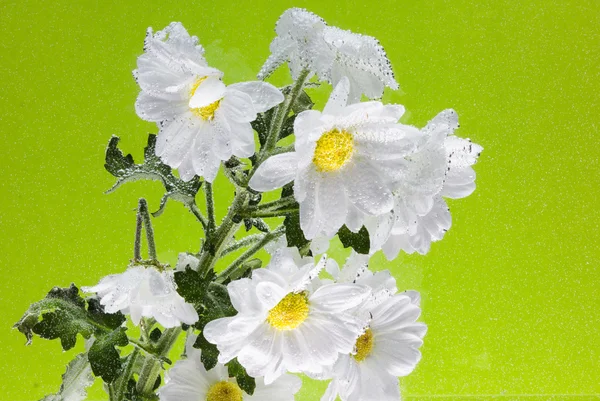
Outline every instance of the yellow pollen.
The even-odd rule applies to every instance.
[[[204,120],[213,120],[215,111],[218,109],[221,99],[220,99],[206,106],[197,108],[190,108],[191,112],[198,117],[202,118]],[[197,79],[192,86],[190,90],[190,98],[193,96],[201,83],[209,77],[205,76]]]
[[[373,347],[373,335],[372,331],[369,327],[357,340],[355,346],[355,353],[353,356],[356,361],[361,362],[369,356],[372,351]]]
[[[242,391],[236,383],[225,381],[221,381],[211,386],[207,394],[206,401],[243,401],[243,395]]]
[[[317,142],[314,154],[313,161],[319,171],[324,172],[330,172],[338,170],[351,158],[354,148],[352,135],[344,130],[334,129],[324,134],[323,134]]]
[[[268,312],[267,320],[269,324],[279,330],[291,330],[299,326],[307,317],[309,313],[308,303],[306,294],[302,292],[303,293],[291,293],[287,295],[273,308]]]

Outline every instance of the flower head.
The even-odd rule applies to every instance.
[[[249,184],[254,189],[260,191],[273,190],[294,179],[294,195],[300,204],[300,220],[305,236],[310,239],[320,236],[332,237],[344,223],[353,231],[361,229],[365,217],[369,215],[380,215],[388,212],[393,208],[392,184],[397,170],[405,164],[405,156],[412,153],[417,143],[419,133],[417,129],[396,123],[405,109],[398,105],[384,105],[379,102],[370,102],[347,105],[349,90],[349,81],[344,77],[332,93],[323,113],[313,110],[301,112],[295,120],[294,131],[296,136],[295,151],[273,156],[260,165]]]
[[[193,335],[188,338],[186,346],[187,358],[176,362],[172,368],[166,373],[166,383],[159,391],[160,401],[285,401],[294,401],[294,394],[298,392],[301,386],[301,381],[298,377],[287,374],[283,375],[269,385],[265,385],[262,378],[256,378],[256,387],[252,395],[246,394],[238,385],[236,379],[229,376],[227,367],[219,363],[212,369],[207,371],[201,361],[201,351],[191,347],[197,336]]]
[[[138,58],[138,68],[133,73],[142,90],[136,102],[136,111],[141,118],[158,123],[159,131],[156,146],[156,154],[167,164],[173,168],[178,168],[181,178],[188,181],[195,175],[202,176],[211,183],[218,172],[221,161],[228,160],[231,156],[250,157],[255,151],[254,135],[250,122],[254,120],[259,112],[264,112],[284,100],[280,90],[271,85],[260,81],[239,83],[227,86],[221,80],[223,73],[207,65],[202,47],[198,43],[198,37],[190,36],[180,23],[172,23],[163,30],[155,33],[149,28],[145,43],[145,53]]]
[[[412,291],[396,294],[395,281],[387,271],[374,273],[370,272],[367,265],[368,256],[351,255],[342,271],[331,271],[338,281],[352,280],[371,286],[372,296],[361,305],[360,312],[369,314],[369,321],[361,335],[357,338],[353,351],[342,355],[328,372],[332,379],[322,401],[333,401],[339,393],[341,401],[396,401],[400,399],[398,377],[407,375],[414,369],[421,355],[418,349],[426,332],[426,325],[416,321],[420,313],[418,292]]]
[[[159,271],[153,267],[134,265],[121,274],[116,274],[105,277],[94,287],[83,287],[84,292],[96,292],[100,298],[100,302],[108,313],[113,313],[120,311],[125,314],[129,314],[133,323],[137,325],[142,317],[153,317],[166,328],[179,326],[181,323],[192,324],[198,320],[198,316],[193,306],[189,304],[177,293],[172,270]]]
[[[324,284],[315,275],[331,261],[324,257],[316,266],[311,258],[296,259],[290,249],[283,249],[276,252],[272,260],[266,268],[254,270],[251,279],[242,279],[231,282],[227,287],[233,305],[238,312],[236,316],[214,320],[205,325],[204,335],[209,342],[216,344],[219,350],[219,361],[223,364],[236,356],[251,376],[264,376],[267,384],[287,371],[320,374],[326,366],[333,364],[340,353],[350,353],[363,326],[363,322],[351,313],[370,293],[367,287],[354,284]]]
[[[461,198],[469,195],[475,190],[475,173],[471,166],[476,162],[483,148],[467,139],[457,137],[453,134],[458,125],[457,114],[452,110],[444,110],[433,119],[421,130],[424,141],[417,151],[407,159],[401,173],[396,179],[398,183],[394,192],[394,203],[393,214],[386,218],[393,218],[393,224],[389,227],[388,236],[381,234],[372,245],[372,250],[381,248],[389,259],[393,259],[401,249],[408,253],[416,252],[424,254],[429,251],[431,242],[441,240],[451,225],[451,216],[447,204],[442,197]],[[381,225],[377,219],[366,219],[366,225],[371,232]]]
[[[385,86],[395,89],[399,88],[391,68],[391,64],[383,48],[375,38],[334,27],[328,26],[322,18],[304,9],[292,8],[285,11],[279,19],[276,26],[277,35],[270,45],[271,54],[258,74],[259,79],[265,79],[280,65],[287,61],[293,78],[296,79],[302,69],[308,69],[322,80],[327,81],[335,86],[345,77],[349,78],[350,86],[349,99],[351,103],[359,101],[362,94],[372,99],[381,98]]]

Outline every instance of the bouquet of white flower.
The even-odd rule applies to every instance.
[[[83,287],[84,298],[76,286],[52,289],[43,300],[33,304],[15,326],[31,341],[34,335],[48,339],[59,338],[65,351],[74,347],[78,333],[88,340],[85,351],[68,365],[60,391],[43,400],[82,401],[95,377],[102,377],[110,400],[221,401],[291,401],[302,385],[295,372],[331,382],[321,400],[400,400],[398,377],[408,375],[418,363],[426,325],[418,321],[421,297],[414,291],[399,292],[389,271],[371,272],[368,258],[380,249],[391,260],[400,252],[424,254],[451,226],[451,216],[443,197],[463,198],[475,189],[473,165],[483,148],[453,134],[459,124],[454,110],[443,110],[422,129],[399,123],[404,107],[362,98],[380,99],[385,87],[398,89],[387,55],[376,39],[327,25],[321,18],[303,9],[289,9],[278,20],[270,54],[255,81],[224,85],[221,71],[209,66],[197,37],[189,35],[181,23],[173,23],[157,33],[149,28],[134,74],[141,91],[135,105],[139,117],[158,124],[158,135],[149,135],[144,162],[138,164],[118,148],[119,137],[111,138],[106,153],[106,170],[118,179],[111,191],[124,183],[142,179],[160,180],[166,191],[154,216],[159,217],[169,199],[182,202],[202,225],[205,235],[199,253],[182,252],[174,269],[158,261],[148,205],[144,199],[139,200],[133,258],[125,272],[104,277],[96,286]],[[235,195],[221,224],[216,223],[212,184],[220,168],[235,187]],[[354,249],[342,268],[324,254],[336,234],[343,245]],[[305,88],[317,86],[325,81],[334,87],[322,111],[317,111]],[[295,82],[280,89],[262,80],[286,62]],[[186,333],[186,347],[180,360],[172,362],[168,355],[182,333]],[[215,267],[222,256],[238,252],[235,262],[223,269]],[[272,257],[266,266],[253,255],[264,247]],[[262,202],[262,193],[282,188],[276,201]],[[195,200],[199,190],[206,196],[206,211],[201,211]],[[142,231],[146,234],[148,258],[141,257]],[[260,234],[237,234],[254,229]]]

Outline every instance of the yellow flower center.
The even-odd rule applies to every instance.
[[[299,326],[303,322],[305,321],[309,313],[308,301],[306,294],[302,292],[303,293],[291,293],[287,295],[273,308],[268,312],[267,320],[269,324],[279,330],[291,330]]]
[[[198,117],[202,118],[204,120],[213,120],[215,111],[218,109],[221,99],[220,99],[206,106],[202,107],[194,108],[190,108],[191,112]],[[201,83],[208,78],[206,75],[205,77],[201,77],[196,80],[192,86],[190,92],[190,98],[193,96]]]
[[[242,391],[237,384],[227,381],[221,381],[211,386],[207,394],[206,401],[243,401],[243,395]]]
[[[372,351],[373,347],[373,335],[372,331],[369,327],[357,340],[355,346],[355,353],[353,356],[356,361],[361,362],[369,356]]]
[[[319,171],[324,172],[330,172],[339,170],[350,158],[354,150],[353,138],[351,134],[344,130],[333,129],[321,136],[317,143],[314,154],[313,161]]]

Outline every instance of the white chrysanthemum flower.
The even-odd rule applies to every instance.
[[[158,390],[160,401],[277,401],[294,401],[294,394],[298,392],[302,384],[298,377],[288,374],[283,375],[269,385],[265,385],[261,377],[256,378],[256,387],[252,396],[247,394],[239,387],[235,378],[229,377],[227,367],[219,363],[212,369],[207,371],[201,361],[201,351],[191,346],[195,340],[196,336],[189,336],[186,346],[187,358],[176,362],[173,367],[166,372],[166,384]]]
[[[276,24],[276,37],[270,45],[271,54],[258,74],[258,79],[265,79],[279,66],[287,61],[293,78],[297,79],[302,69],[308,69],[322,80],[328,81],[335,87],[345,75],[350,80],[350,103],[359,101],[362,93],[373,99],[381,97],[385,86],[395,89],[399,88],[392,71],[390,62],[383,48],[375,38],[328,26],[322,18],[304,9],[294,8],[285,11]]]
[[[330,67],[333,56],[324,39],[323,31],[326,25],[325,21],[320,17],[304,9],[292,8],[285,11],[277,21],[275,30],[277,34],[270,46],[271,54],[257,75],[259,79],[266,79],[274,70],[287,61],[292,76],[295,81],[303,69],[308,69],[314,73],[321,75],[325,74]]]
[[[130,315],[132,322],[137,326],[142,316],[155,318],[164,328],[176,327],[183,323],[193,325],[199,318],[193,306],[189,304],[177,293],[172,270],[159,271],[153,267],[148,267],[137,265],[128,268],[124,273],[106,276],[94,287],[83,287],[84,292],[95,292],[100,298],[100,302],[108,313],[114,313],[118,311]]]
[[[441,240],[451,225],[451,216],[447,205],[443,198],[462,198],[471,194],[475,188],[475,173],[472,167],[483,148],[467,139],[455,137],[453,132],[458,126],[457,114],[452,110],[445,110],[432,119],[422,131],[426,141],[418,151],[408,157],[402,176],[398,178],[399,186],[395,192],[395,203],[393,211],[394,226],[383,224],[386,228],[390,228],[389,237],[382,235],[372,241],[373,250],[381,247],[388,259],[394,259],[400,250],[410,253],[417,252],[423,254],[428,252],[432,242]],[[381,220],[385,217],[381,216],[375,219],[367,219],[366,224],[371,232],[378,226],[381,232]]]
[[[155,152],[163,162],[174,168],[178,168],[181,178],[188,181],[195,175],[202,176],[211,183],[217,175],[221,161],[228,160],[231,156],[248,157],[255,153],[254,135],[250,122],[254,120],[259,112],[263,112],[282,102],[284,98],[280,91],[272,85],[259,81],[239,83],[227,86],[221,80],[223,73],[207,65],[202,47],[198,43],[198,38],[190,35],[180,23],[172,23],[163,30],[154,33],[149,28],[145,43],[145,53],[138,58],[138,68],[133,73],[142,90],[136,102],[136,111],[142,119],[160,124]]]
[[[321,269],[329,263],[324,256],[316,267],[311,258],[302,258],[299,263],[289,250],[283,250],[276,253],[267,267],[253,271],[251,279],[242,279],[231,282],[227,287],[233,305],[238,312],[236,316],[214,320],[205,325],[204,335],[209,342],[216,344],[219,350],[219,362],[224,363],[236,357],[251,376],[265,376],[265,383],[270,383],[286,371],[321,374],[324,368],[334,363],[340,353],[350,353],[365,323],[351,314],[352,310],[363,302],[369,294],[368,287],[352,284],[325,284],[316,277]]]
[[[296,137],[295,152],[285,153],[273,156],[260,165],[250,181],[249,186],[258,191],[269,191],[280,187],[294,179],[294,196],[300,204],[300,216],[301,226],[306,238],[311,239],[320,236],[332,237],[344,223],[355,232],[362,227],[365,216],[385,214],[393,208],[393,200],[391,183],[399,168],[405,165],[404,157],[412,152],[420,135],[418,129],[396,123],[405,109],[401,106],[370,102],[347,105],[349,82],[345,77],[333,91],[322,113],[314,110],[304,111],[297,116],[294,127]]]
[[[326,27],[323,32],[325,41],[334,53],[333,62],[326,75],[320,77],[335,86],[345,75],[350,81],[350,90],[349,99],[351,103],[360,101],[361,94],[365,94],[368,98],[375,99],[382,97],[385,85],[395,90],[400,88],[394,77],[390,62],[383,48],[376,38],[354,33],[348,30],[343,30],[336,27]]]
[[[342,401],[396,401],[400,399],[398,377],[407,375],[414,369],[421,356],[419,349],[426,331],[426,325],[416,321],[420,314],[419,302],[420,298],[418,292],[412,291],[393,295],[396,291],[395,281],[387,271],[374,273],[368,270],[368,256],[353,254],[348,260],[341,272],[331,272],[340,282],[353,281],[371,286],[373,295],[361,306],[358,313],[370,316],[368,326],[357,340],[353,352],[342,355],[328,372],[332,379],[321,401],[333,401],[338,394]]]

